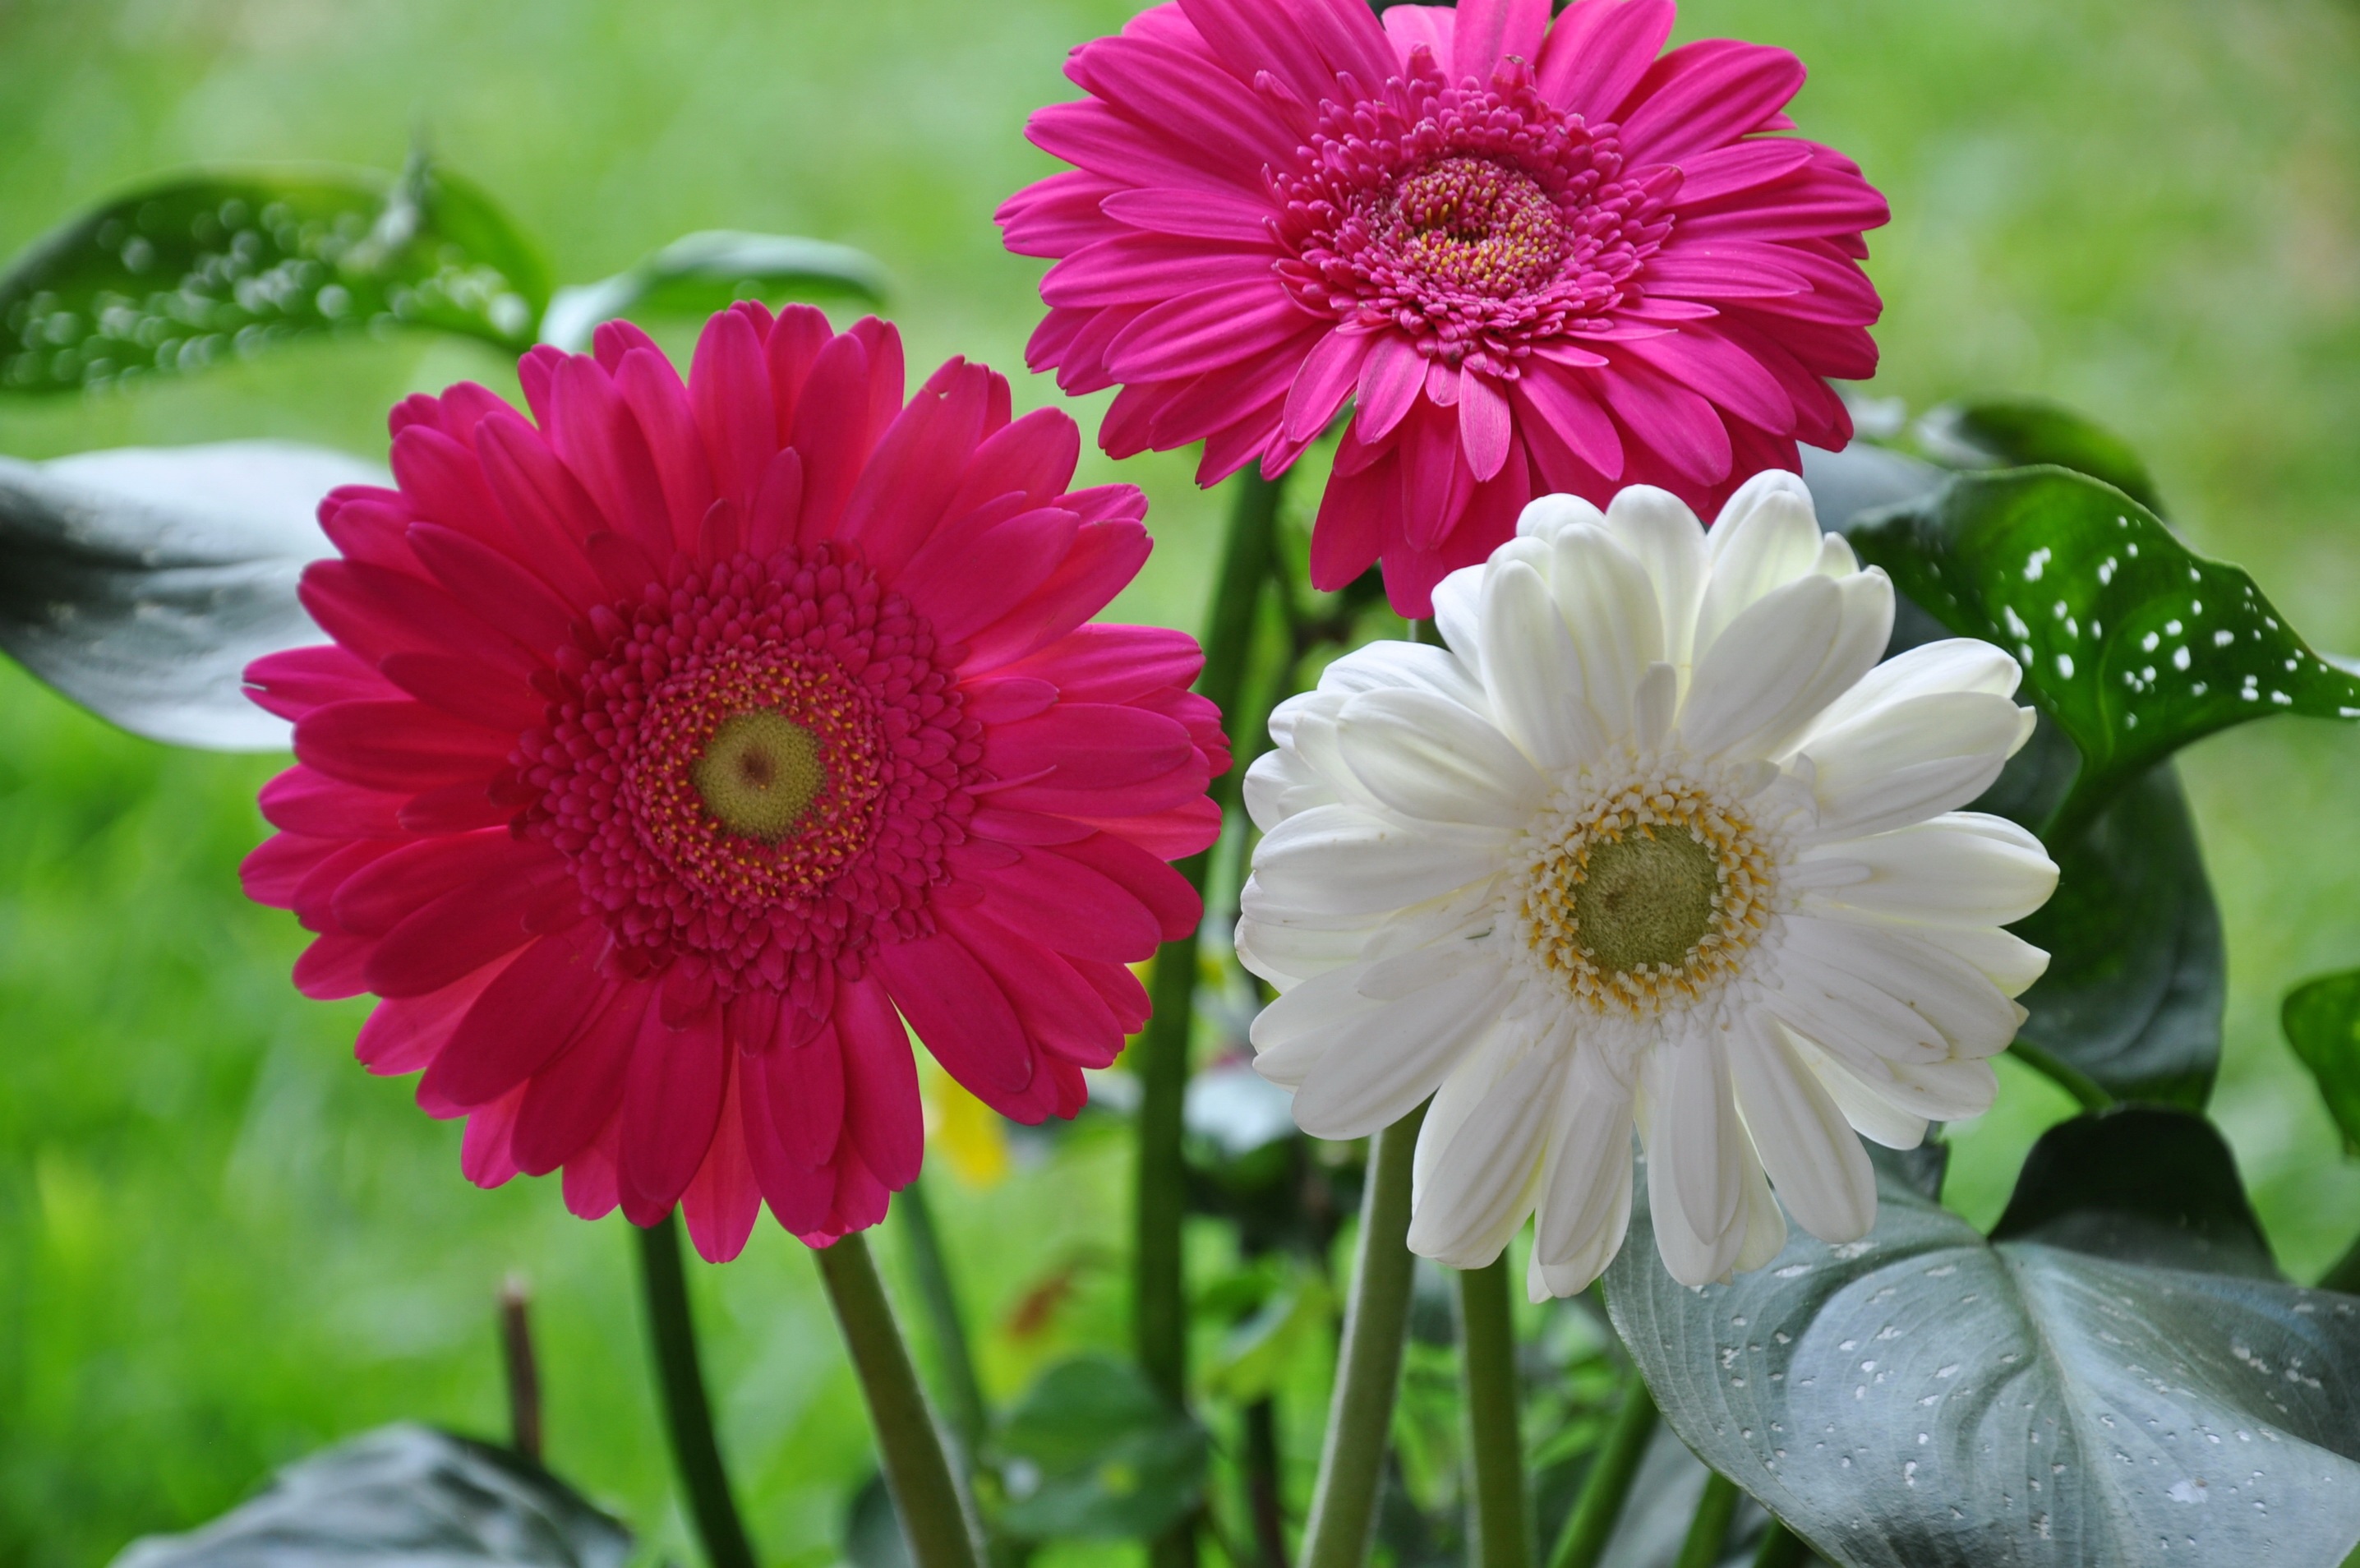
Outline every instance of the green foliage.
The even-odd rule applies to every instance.
[[[2220,1135],[2201,1119],[2163,1108],[2132,1108],[2063,1124],[2037,1146],[2003,1225],[1987,1240],[1894,1173],[1882,1177],[1880,1219],[1869,1237],[1833,1247],[1797,1232],[1774,1263],[1729,1285],[1681,1288],[1660,1265],[1643,1198],[1606,1285],[1617,1328],[1641,1365],[1666,1420],[1691,1447],[1844,1568],[1973,1568],[2002,1560],[2031,1565],[2149,1561],[2159,1540],[2200,1561],[2333,1562],[2360,1537],[2360,1301],[2279,1284]]]
[[[2314,978],[2287,993],[2281,1010],[2282,1027],[2297,1056],[2310,1070],[2345,1141],[2347,1152],[2360,1151],[2360,970]]]
[[[1166,1402],[1130,1361],[1086,1354],[1051,1367],[1007,1416],[988,1445],[1007,1499],[995,1522],[1012,1535],[1032,1539],[1154,1536],[1170,1527],[1198,1504],[1208,1461],[1208,1440],[1202,1427]]]
[[[560,289],[551,301],[541,328],[544,340],[573,352],[585,349],[598,323],[619,316],[669,316],[699,320],[740,300],[775,301],[785,298],[847,299],[881,306],[887,284],[882,267],[871,257],[853,247],[804,237],[727,231],[707,231],[683,236],[626,271],[594,283]]]
[[[2164,510],[2147,465],[2125,440],[2078,412],[2039,399],[1994,399],[1946,404],[1927,415],[1919,427],[1928,447],[1951,467],[2011,467],[2053,465],[2085,474],[2120,489],[2152,512]]]
[[[2025,693],[2063,728],[2081,757],[2081,769],[2049,827],[2078,831],[2137,775],[2194,740],[2279,711],[2341,718],[2360,718],[2360,679],[2322,661],[2286,625],[2243,569],[2196,556],[2147,510],[2109,486],[2060,468],[2038,468],[1991,475],[1960,475],[1928,499],[1861,519],[1849,532],[1863,560],[1886,567],[1899,589],[1951,630],[2007,647],[2025,666]]]
[[[396,1425],[370,1432],[280,1470],[262,1495],[189,1535],[138,1541],[116,1560],[116,1568],[311,1568],[328,1560],[355,1568],[396,1568],[430,1559],[439,1568],[477,1563],[512,1568],[621,1568],[631,1549],[631,1534],[542,1467],[503,1448],[414,1425]]]
[[[65,391],[185,373],[300,339],[411,327],[435,328],[515,349],[529,345],[550,294],[545,266],[486,193],[421,157],[398,180],[357,169],[290,173],[212,171],[157,183],[106,203],[54,231],[0,278],[0,391]]]

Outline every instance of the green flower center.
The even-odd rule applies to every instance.
[[[1576,942],[1600,970],[1620,974],[1647,966],[1676,968],[1686,963],[1694,948],[1714,929],[1719,891],[1718,855],[1685,827],[1665,824],[1641,827],[1590,843],[1572,894]]]
[[[721,723],[690,768],[691,782],[706,807],[734,834],[775,843],[788,835],[828,781],[817,739],[810,729],[766,707],[736,713]]]

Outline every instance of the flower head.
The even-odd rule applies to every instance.
[[[1857,265],[1886,207],[1842,155],[1777,132],[1804,70],[1787,52],[1719,39],[1658,53],[1675,20],[1672,0],[1578,0],[1552,22],[1548,0],[1478,0],[1387,8],[1381,25],[1362,0],[1178,0],[1076,51],[1067,71],[1091,97],[1039,110],[1028,128],[1034,143],[1077,167],[1018,192],[999,214],[1011,249],[1057,259],[1042,286],[1049,312],[1027,352],[1070,393],[1121,385],[1100,437],[1115,455],[1204,441],[1206,484],[1258,459],[1266,476],[1284,470],[1349,401],[1353,406],[1312,544],[1315,585],[1338,588],[1382,557],[1394,608],[1424,617],[1436,581],[1487,556],[1533,496],[1560,490],[1603,503],[1620,484],[1656,484],[1709,510],[1754,471],[1797,465],[1797,438],[1832,448],[1850,437],[1849,416],[1821,378],[1873,375],[1878,298]]]
[[[1245,797],[1262,829],[1236,943],[1242,959],[1283,992],[1252,1027],[1260,1070],[1295,1091],[1297,1123],[1321,1137],[1367,1135],[1434,1095],[1418,1143],[1411,1247],[1460,1267],[1488,1264],[1537,1206],[1534,1295],[1582,1288],[1619,1250],[1628,1220],[1633,1124],[1644,1143],[1653,1221],[1670,1272],[1694,1285],[1766,1262],[1786,1234],[1771,1184],[1801,1225],[1830,1242],[1857,1238],[1874,1223],[1876,1188],[1857,1133],[1896,1148],[1917,1145],[1928,1124],[1986,1110],[1995,1090],[1989,1058],[2009,1044],[2047,956],[2002,929],[2046,902],[2058,872],[2032,835],[2001,818],[1955,809],[1984,790],[2032,730],[2008,654],[1971,639],[1931,642],[1879,663],[1895,615],[1890,582],[1818,526],[1799,479],[1774,470],[1740,488],[1708,537],[1681,502],[1659,489],[1626,488],[1604,512],[1568,496],[1536,500],[1487,565],[1453,573],[1436,594],[1443,647],[1380,642],[1344,657],[1272,719],[1276,746],[1248,774]]]
[[[899,334],[873,319],[834,335],[817,311],[738,305],[708,323],[686,383],[636,328],[602,327],[595,358],[537,349],[519,367],[532,422],[475,385],[400,404],[392,415],[394,489],[341,488],[321,509],[341,556],[306,571],[302,599],[334,642],[262,660],[248,674],[259,703],[294,720],[298,765],[263,791],[263,812],[280,830],[246,862],[246,887],[319,934],[295,970],[308,995],[379,995],[357,1049],[377,1073],[423,1071],[421,1105],[467,1121],[464,1171],[484,1185],[563,1168],[569,1206],[650,1223],[679,1203],[705,1256],[734,1256],[765,1201],[782,1225],[815,1244],[875,1223],[922,1158],[922,1102],[904,1019],[952,1076],[1000,1113],[1031,1123],[1079,1109],[1085,1068],[1106,1066],[1146,1017],[1146,995],[1127,967],[1197,920],[1196,895],[1164,861],[1206,847],[1219,828],[1205,786],[1229,762],[1212,706],[1186,691],[1201,655],[1185,634],[1087,622],[1132,577],[1150,548],[1135,488],[1069,491],[1079,436],[1061,412],[1012,418],[1003,378],[954,359],[904,403]]]

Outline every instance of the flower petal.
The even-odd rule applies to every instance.
[[[1393,689],[1360,693],[1346,704],[1336,719],[1337,744],[1342,757],[1371,795],[1394,813],[1421,821],[1475,825],[1509,831],[1523,827],[1549,787],[1517,749],[1496,728],[1449,699],[1417,691]]]
[[[1774,1025],[1754,1030],[1752,1037],[1732,1040],[1730,1059],[1737,1102],[1767,1175],[1796,1221],[1821,1241],[1839,1243],[1859,1239],[1874,1225],[1877,1204],[1874,1171],[1858,1137],[1820,1082],[1796,1058]]]

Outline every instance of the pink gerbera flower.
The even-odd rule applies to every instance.
[[[377,1073],[424,1071],[418,1096],[432,1114],[467,1117],[464,1169],[485,1186],[562,1168],[572,1210],[651,1223],[679,1203],[705,1257],[735,1256],[761,1206],[814,1245],[876,1222],[921,1166],[922,1109],[905,1021],[956,1079],[1000,1112],[1031,1124],[1082,1106],[1085,1069],[1108,1065],[1149,1011],[1128,964],[1195,926],[1198,899],[1167,861],[1209,845],[1220,825],[1205,788],[1229,760],[1212,705],[1186,691],[1201,655],[1185,633],[1085,622],[1131,578],[1150,550],[1141,493],[1127,485],[1069,492],[1079,435],[1062,412],[1013,420],[1004,378],[954,359],[905,403],[899,335],[874,319],[834,336],[817,311],[738,305],[706,326],[686,386],[646,335],[619,323],[599,329],[595,359],[537,348],[519,367],[535,425],[475,385],[403,402],[392,414],[394,489],[339,489],[320,514],[342,556],[307,570],[302,599],[335,643],[263,659],[248,673],[259,703],[294,720],[298,764],[265,788],[263,812],[281,830],[247,861],[246,888],[319,933],[294,972],[310,996],[379,995],[357,1053]]]
[[[1382,557],[1392,602],[1405,615],[1429,615],[1431,587],[1450,570],[1486,560],[1534,494],[1568,491],[1601,503],[1632,483],[1660,485],[1708,516],[1753,472],[1797,466],[1797,438],[1831,448],[1850,438],[1850,419],[1822,378],[1873,375],[1879,299],[1857,265],[1887,207],[1841,154],[1776,132],[1805,71],[1790,53],[1722,39],[1658,54],[1675,21],[1673,0],[1578,0],[1552,23],[1548,0],[1477,0],[1371,11],[1363,0],[1177,0],[1076,51],[1067,72],[1091,98],[1041,109],[1027,127],[1034,144],[1077,167],[1020,192],[999,214],[1010,249],[1059,259],[1042,285],[1048,310],[1027,355],[1071,394],[1121,385],[1100,433],[1113,455],[1206,442],[1199,480],[1209,485],[1257,458],[1268,477],[1286,469],[1349,401],[1355,408],[1314,533],[1314,583],[1338,588]]]

